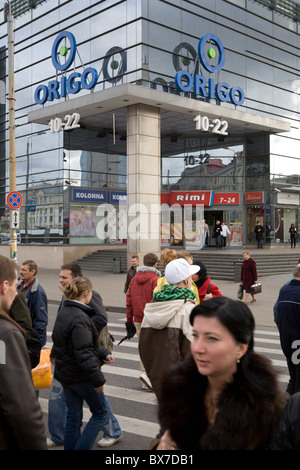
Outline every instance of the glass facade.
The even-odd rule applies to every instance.
[[[291,123],[291,132],[274,135],[238,132],[227,136],[186,134],[179,124],[173,133],[165,113],[161,112],[161,193],[176,191],[209,191],[239,194],[239,200],[225,205],[221,200],[205,208],[205,215],[211,228],[217,218],[243,226],[243,243],[254,243],[253,232],[257,219],[265,226],[271,224],[271,234],[267,241],[278,243],[289,241],[288,227],[293,222],[299,230],[300,184],[299,131],[300,43],[298,9],[292,8],[298,2],[276,2],[276,8],[266,1],[244,0],[175,0],[171,2],[163,0],[46,0],[14,19],[14,53],[16,160],[16,190],[21,192],[24,202],[20,212],[21,243],[58,244],[100,244],[108,242],[105,234],[96,230],[103,215],[97,213],[97,204],[74,198],[73,188],[103,192],[108,203],[115,204],[111,198],[125,194],[127,181],[126,134],[109,122],[101,128],[97,125],[53,133],[45,125],[28,123],[29,111],[77,98],[76,92],[38,105],[34,100],[37,87],[58,79],[62,91],[62,75],[58,75],[50,58],[54,40],[61,31],[70,31],[76,38],[77,52],[70,71],[80,73],[87,67],[95,68],[98,74],[95,92],[127,83],[158,90],[173,95],[175,100],[180,95],[219,106]],[[3,243],[10,228],[6,196],[9,191],[9,172],[7,23],[3,3],[1,1],[0,22],[0,230]],[[175,84],[175,74],[181,70],[203,76],[208,81],[213,76],[215,81],[241,87],[246,96],[242,106],[187,92],[180,92]],[[206,72],[199,61],[198,46],[200,37],[211,32],[222,41],[226,53],[223,69],[214,75]],[[119,225],[125,216],[122,207],[117,218]],[[125,242],[116,233],[109,241]],[[90,89],[80,89],[80,96],[91,94]],[[281,3],[290,6],[288,10],[279,9]]]

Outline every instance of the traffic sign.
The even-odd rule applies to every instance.
[[[19,210],[12,210],[11,213],[10,221],[10,225],[11,229],[19,229],[20,218],[20,214]]]
[[[21,207],[23,202],[23,200],[22,196],[19,192],[15,191],[13,191],[9,193],[7,197],[7,202],[8,206],[12,209],[17,209]]]

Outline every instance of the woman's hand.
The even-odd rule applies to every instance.
[[[104,363],[109,364],[114,362],[115,361],[114,357],[113,357],[110,355],[108,355],[105,360],[103,360]]]
[[[204,300],[208,300],[213,298],[213,296],[210,292],[209,294],[205,294],[204,298],[202,299]]]
[[[166,431],[161,438],[159,443],[157,447],[157,450],[176,450],[176,444],[172,439],[169,433],[169,431]]]
[[[99,387],[95,388],[95,391],[98,393],[103,393],[104,389],[104,386]]]

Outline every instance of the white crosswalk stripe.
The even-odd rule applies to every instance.
[[[129,341],[125,340],[119,347],[118,342],[126,335],[124,315],[120,314],[118,319],[115,316],[113,321],[109,323],[109,330],[115,339],[115,345],[113,354],[116,360],[115,364],[104,365],[102,369],[107,381],[105,388],[105,392],[109,399],[117,399],[129,405],[133,404],[138,414],[139,406],[143,409],[148,408],[151,410],[151,420],[144,420],[133,416],[115,413],[124,434],[126,432],[149,438],[154,438],[160,428],[157,421],[157,402],[154,394],[148,391],[142,390],[139,381],[139,363],[140,361],[136,336]],[[256,331],[255,338],[255,351],[270,358],[279,375],[279,380],[284,390],[289,378],[285,358],[281,350],[278,332],[276,330],[261,327]],[[40,398],[41,407],[46,414],[48,411],[48,398]],[[84,422],[88,421],[90,414],[89,410],[85,407],[84,412]],[[48,339],[47,348],[52,346],[51,336],[52,332],[48,332]],[[125,380],[127,386],[123,386]],[[126,405],[122,410],[127,409]]]

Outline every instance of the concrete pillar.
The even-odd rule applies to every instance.
[[[159,256],[161,248],[160,233],[160,191],[161,187],[160,136],[160,109],[156,107],[140,104],[128,106],[127,127],[127,207],[128,217],[127,221],[128,225],[127,254],[128,264],[130,267],[130,259],[133,254],[137,254],[140,258],[140,265],[143,261],[143,256],[147,253],[151,252],[155,253]]]

